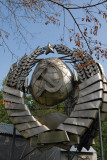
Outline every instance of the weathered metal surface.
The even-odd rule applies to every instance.
[[[101,109],[102,112],[107,112],[107,103],[103,103]]]
[[[43,144],[47,143],[45,144],[53,143],[68,142],[70,141],[68,136],[66,132],[67,131],[53,131],[49,132],[41,133],[38,137],[37,143],[40,144],[38,143],[42,144],[43,142]]]
[[[69,136],[70,142],[68,142],[72,144],[71,145],[79,144],[80,142],[80,136],[71,134]]]
[[[79,92],[79,97],[82,97],[94,92],[101,90],[103,90],[103,83],[104,82],[100,81],[96,83],[91,85],[92,86],[90,86],[86,88],[85,88]]]
[[[12,124],[0,123],[0,136],[2,134],[6,135],[4,136],[11,135],[12,137],[13,133],[13,128],[14,126]],[[21,135],[16,129],[16,136],[21,136]]]
[[[21,111],[25,110],[28,110],[28,108],[26,104],[19,104],[11,102],[11,103],[8,104],[7,102],[5,105],[5,109],[14,110],[23,110]]]
[[[65,142],[61,143],[55,143],[57,144],[51,143],[53,144],[46,144],[45,147],[41,141],[41,144],[38,143],[38,137],[34,136],[36,137],[31,137],[30,140],[30,146],[33,147],[40,147],[38,148],[42,151],[44,151],[48,149],[53,147],[54,145],[60,148],[62,148],[66,150],[68,150],[69,149],[71,145],[76,145],[80,143],[80,137],[78,135],[70,134],[69,132],[69,140],[71,141],[67,142],[66,142],[66,146],[65,143]],[[64,131],[56,131],[59,132],[66,132]],[[60,136],[59,134],[58,139]],[[44,134],[43,132],[42,134]]]
[[[71,133],[79,135],[83,135],[86,130],[86,128],[78,126],[69,125],[65,124],[60,124],[57,128],[57,129],[62,130],[64,130]]]
[[[96,100],[94,101],[93,101],[85,103],[75,105],[74,111],[84,110],[91,109],[98,109],[101,105],[102,101],[100,100]]]
[[[101,115],[101,120],[102,122],[105,121],[106,113],[101,112],[100,117]]]
[[[105,92],[103,92],[103,102],[107,102],[107,93]]]
[[[95,119],[98,112],[98,110],[85,110],[81,111],[75,111],[71,112],[70,117],[77,117],[80,118],[78,117],[83,118],[81,117],[86,118],[94,118]]]
[[[104,121],[106,117],[105,118],[105,114],[107,111],[107,80],[105,76],[104,70],[101,64],[99,63],[97,64],[102,77],[103,83],[103,100],[99,113],[99,125],[100,123],[100,115],[101,117],[101,121]],[[101,128],[100,130],[100,134],[101,134]],[[101,115],[100,113],[101,110]],[[100,136],[100,137],[101,137],[102,136]],[[101,142],[101,141],[100,140],[100,142]]]
[[[69,68],[59,59],[57,58],[49,58],[41,61],[37,66],[34,71],[31,79],[30,88],[31,93],[35,100],[36,100],[41,104],[49,105],[53,105],[57,104],[67,98],[68,95],[70,95],[73,88],[73,83],[72,85],[73,79],[73,75]]]
[[[42,54],[45,52],[41,49],[35,49],[33,53],[29,56],[25,55],[21,58],[18,64],[16,63],[12,65],[8,74],[7,77],[6,85],[13,87],[17,87],[19,90],[23,90],[23,88],[25,81],[27,75],[28,77],[28,75],[31,70],[31,69],[35,64],[36,63],[35,58],[41,54]]]
[[[102,102],[102,111],[101,116],[102,122],[105,117],[106,107],[104,102],[107,102],[107,88],[106,84],[107,82],[105,77],[104,72],[100,65],[98,66],[91,56],[85,53],[81,53],[80,51],[75,49],[72,51],[68,48],[62,45],[57,45],[56,48],[59,54],[66,54],[71,60],[74,64],[74,70],[75,68],[79,77],[79,81],[84,83],[80,83],[79,88],[80,92],[79,93],[78,103],[76,105],[69,118],[64,118],[59,115],[55,116],[45,117],[45,120],[41,123],[34,118],[30,113],[26,105],[24,105],[24,98],[23,100],[24,94],[19,91],[26,89],[26,77],[30,72],[35,63],[39,61],[34,59],[40,54],[45,53],[43,49],[37,49],[28,57],[27,55],[23,56],[19,63],[15,63],[11,68],[7,77],[6,85],[11,86],[9,87],[5,86],[3,91],[9,94],[4,94],[4,101],[12,103],[10,104],[4,105],[12,121],[18,129],[22,135],[26,138],[34,136],[35,134],[39,134],[39,143],[37,147],[44,151],[46,148],[50,148],[54,145],[52,143],[56,144],[55,145],[64,147],[68,149],[72,144],[76,144],[80,143],[81,147],[91,146],[89,145],[93,142],[89,142],[91,138],[87,141],[87,135],[90,136],[94,135],[94,129],[93,121],[97,116],[98,110]],[[55,103],[58,103],[66,98],[71,92],[73,88],[73,84],[71,83],[76,78],[70,75],[67,68],[57,58],[53,58],[50,62],[46,64],[45,59],[42,65],[40,61],[41,66],[41,70],[38,69],[35,75],[38,76],[36,78],[37,82],[36,85],[36,89],[38,86],[38,91],[34,89],[35,85],[31,86],[37,93],[36,97],[39,102],[39,96],[44,96],[40,98],[41,103],[44,104],[51,105]],[[63,135],[66,131],[69,137],[69,142],[63,144],[65,136]],[[81,136],[86,138],[83,138],[86,143],[82,145],[82,141],[77,142]],[[74,140],[70,137],[76,135],[76,140]],[[47,48],[43,48],[46,49],[46,53],[48,55]],[[53,93],[51,97],[49,92]],[[33,81],[35,84],[35,76]],[[18,89],[12,89],[16,87]],[[66,93],[67,96],[63,95]],[[101,81],[103,81],[103,86]],[[51,132],[48,131],[51,129]],[[78,93],[76,96],[78,97]],[[43,145],[40,144],[43,143]]]
[[[86,80],[84,79],[86,79],[93,76],[93,75],[98,73],[98,68],[95,62],[94,60],[93,62],[93,58],[88,54],[82,54],[81,56],[81,52],[77,49],[76,49],[73,51],[66,47],[67,46],[62,45],[58,45],[57,44],[56,49],[59,54],[64,54],[68,55],[71,59],[71,60],[74,64],[74,68],[75,68],[79,76],[79,80],[82,82]],[[87,63],[89,64],[91,65],[87,65]],[[85,65],[83,68],[83,64]],[[78,62],[80,63],[75,63]]]
[[[97,63],[99,69],[102,76],[102,78],[103,82],[107,82],[106,76],[105,75],[104,70],[101,64],[99,63]]]
[[[104,81],[102,82],[107,83],[107,79],[104,75],[103,80]]]
[[[26,138],[31,137],[37,134],[40,134],[41,133],[49,130],[50,129],[45,126],[43,124],[42,126],[34,128],[32,128],[19,132]]]
[[[78,118],[67,118],[64,122],[64,124],[69,124],[73,125],[87,127],[88,129],[93,121],[92,119],[88,119]]]
[[[16,124],[15,127],[19,130],[17,131],[22,131],[28,129],[40,126],[42,125],[39,121],[35,121],[33,122],[29,122],[20,124]]]
[[[80,136],[79,135],[71,134],[69,132],[69,136],[70,142],[67,142],[66,145],[64,143],[62,144],[55,145],[66,150],[69,150],[70,148],[70,146],[74,145],[78,145],[80,142]]]
[[[4,92],[3,97],[3,99],[8,102],[12,102],[24,104],[24,98],[17,97],[12,95],[6,94]]]
[[[13,124],[17,124],[21,123],[30,122],[36,121],[34,117],[32,116],[23,116],[25,117],[20,118],[22,117],[10,117],[10,121],[11,120]]]
[[[19,90],[17,90],[11,87],[5,86],[4,85],[3,91],[9,94],[19,97],[24,97],[25,96],[24,93]]]
[[[50,113],[46,115],[45,116],[40,118],[39,121],[43,124],[47,126],[49,128],[53,130],[53,129],[57,129],[56,128],[59,124],[64,122],[64,121],[68,116],[64,114],[60,113]]]
[[[107,81],[105,84],[103,81],[103,83],[104,89],[103,87],[105,93],[106,91],[107,93]]]
[[[31,115],[30,111],[28,110],[24,111],[20,110],[7,110],[8,116],[13,117],[21,117],[22,119],[23,116],[27,116]]]
[[[79,85],[80,90],[81,90],[89,86],[89,85],[93,85],[92,84],[97,82],[101,80],[102,80],[102,78],[100,74],[101,73],[97,73],[97,74],[88,79]]]
[[[31,137],[29,138],[30,142],[30,146],[33,147],[37,147],[37,138],[39,137],[36,136]]]
[[[49,42],[48,45],[42,48],[46,51],[45,52],[46,55],[50,53],[54,53],[54,47],[55,49],[56,45],[51,45]]]
[[[94,100],[98,100],[103,98],[103,90],[102,90],[95,92],[91,94],[85,96],[78,99],[78,103],[77,104],[89,102]]]
[[[45,145],[41,144],[37,144],[37,141],[38,137],[36,136],[32,136],[34,137],[30,137],[30,145],[31,147],[35,147],[39,149],[43,154],[45,152],[43,151],[49,150],[49,149],[54,147],[54,145],[52,144],[47,144]]]

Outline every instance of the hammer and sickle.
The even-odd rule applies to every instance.
[[[43,92],[45,90],[52,93],[55,92],[56,92],[61,88],[63,81],[63,76],[61,71],[60,70],[54,63],[45,61],[45,65],[44,65],[37,69],[39,70],[37,71],[35,79],[36,79],[37,81],[40,76],[44,79],[42,79],[42,84],[43,86],[41,90],[36,94],[36,98],[38,98]],[[46,76],[45,71],[48,69],[49,65],[50,63],[51,65],[52,66],[56,69],[59,76],[59,82],[57,83],[53,82],[51,78],[50,80],[50,78]],[[52,87],[47,86],[46,82],[48,82]]]

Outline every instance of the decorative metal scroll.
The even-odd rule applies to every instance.
[[[100,108],[101,114],[101,120],[104,121],[105,115],[107,111],[107,83],[102,66],[96,63],[90,55],[85,53],[78,50],[72,50],[63,45],[51,46],[49,43],[49,46],[40,49],[36,49],[30,56],[24,55],[21,60],[17,63],[13,64],[7,76],[6,86],[4,86],[4,91],[3,98],[7,103],[5,104],[5,108],[12,122],[20,133],[26,138],[31,138],[31,144],[37,146],[39,149],[44,150],[50,148],[54,146],[60,147],[65,149],[69,149],[72,145],[76,145],[80,151],[82,147],[89,149],[93,142],[93,138],[96,136],[98,125],[98,111]],[[39,122],[30,112],[24,100],[25,96],[26,86],[26,78],[29,74],[32,68],[38,61],[36,57],[44,53],[49,54],[47,53],[53,52],[54,47],[58,54],[63,54],[69,57],[71,63],[74,63],[74,69],[76,70],[79,77],[79,95],[78,100],[75,106],[73,111],[71,112],[69,117],[65,118],[63,122],[58,125],[55,129],[51,129],[45,125]]]

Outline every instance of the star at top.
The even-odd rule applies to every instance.
[[[54,53],[54,47],[55,49],[56,45],[51,45],[49,42],[48,45],[43,48],[43,49],[47,51],[45,53],[46,55],[50,53]]]

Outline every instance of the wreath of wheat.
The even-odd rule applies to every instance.
[[[48,46],[41,48],[37,48],[30,56],[24,55],[18,63],[14,63],[11,67],[7,76],[6,84],[3,89],[4,91],[3,98],[5,102],[5,108],[7,111],[7,113],[15,127],[21,134],[23,136],[26,138],[36,139],[35,144],[40,150],[50,148],[54,146],[57,146],[65,149],[69,149],[72,145],[76,145],[80,151],[82,147],[89,149],[93,142],[93,138],[96,136],[98,125],[98,111],[100,108],[101,116],[101,120],[104,121],[105,115],[107,111],[107,83],[104,72],[102,66],[94,61],[90,55],[80,51],[76,49],[72,50],[63,45],[57,45],[51,46],[53,45],[48,44]],[[25,92],[27,87],[26,82],[27,77],[35,65],[38,61],[37,56],[44,54],[48,54],[54,51],[56,48],[57,53],[69,57],[70,61],[74,64],[74,68],[78,75],[80,81],[79,86],[79,95],[78,100],[73,110],[68,117],[53,130],[46,126],[41,123],[33,116],[25,103]]]

